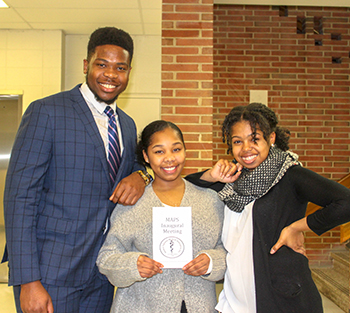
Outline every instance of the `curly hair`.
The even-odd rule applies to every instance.
[[[276,138],[275,143],[277,147],[283,151],[287,151],[289,147],[290,130],[278,126],[278,120],[276,115],[273,110],[260,103],[252,103],[246,106],[238,106],[233,108],[227,116],[226,116],[222,126],[222,141],[228,145],[227,153],[232,155],[232,144],[231,135],[232,128],[237,122],[244,121],[249,122],[254,136],[255,136],[257,129],[262,130],[264,139],[267,141],[272,132],[276,132]]]
[[[169,128],[173,129],[177,134],[179,138],[185,147],[183,135],[181,131],[178,126],[171,122],[163,120],[156,120],[147,125],[143,130],[139,136],[139,138],[136,149],[136,155],[138,163],[142,164],[150,168],[150,164],[146,162],[143,155],[143,151],[147,152],[148,147],[151,145],[152,139],[154,134]]]
[[[106,27],[102,28],[99,28],[91,34],[87,48],[87,60],[89,61],[94,53],[97,46],[108,45],[115,45],[120,47],[126,50],[129,54],[130,64],[133,56],[134,45],[133,44],[133,40],[130,35],[126,32],[120,29],[113,27]]]

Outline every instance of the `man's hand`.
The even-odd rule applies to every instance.
[[[141,277],[145,278],[149,278],[157,274],[163,273],[162,272],[163,265],[160,263],[144,255],[140,255],[137,261],[137,267]]]
[[[53,313],[54,311],[52,301],[50,296],[46,290],[43,286],[40,281],[35,281],[25,284],[21,285],[20,302],[23,313]]]
[[[183,267],[183,270],[185,274],[193,276],[198,276],[205,275],[208,270],[210,262],[210,258],[204,253],[202,253]]]
[[[113,193],[109,199],[110,200],[115,203],[118,203],[124,205],[134,205],[143,194],[145,187],[145,182],[136,171],[120,181],[116,187]]]

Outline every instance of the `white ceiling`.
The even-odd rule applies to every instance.
[[[62,30],[67,34],[89,34],[97,28],[107,26],[114,26],[122,29],[128,32],[132,35],[161,35],[161,12],[162,0],[59,0],[3,0],[11,7],[7,9],[0,8],[0,29],[51,30]]]
[[[0,29],[21,29],[62,30],[67,34],[89,34],[98,27],[109,26],[113,26],[124,29],[132,35],[161,35],[161,18],[162,0],[55,0],[3,0],[10,6],[9,10],[0,8]],[[244,0],[244,4],[264,4],[269,5],[287,3],[290,5],[297,5],[302,2],[305,5],[310,5],[337,6],[349,6],[350,0],[333,0],[330,5],[329,0]],[[214,0],[214,3],[231,4],[242,3],[242,0]]]

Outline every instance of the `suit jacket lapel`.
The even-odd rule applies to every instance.
[[[81,118],[89,136],[94,144],[96,148],[97,153],[101,160],[101,162],[108,180],[110,182],[108,171],[107,159],[104,144],[97,126],[93,116],[81,93],[79,89],[80,85],[77,85],[72,91],[71,96],[74,103],[73,107],[77,111],[79,118]]]

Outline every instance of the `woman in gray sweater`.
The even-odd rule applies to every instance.
[[[185,146],[182,134],[179,128],[171,122],[159,120],[147,125],[141,134],[138,146],[138,159],[154,170],[154,181],[146,189],[144,194],[134,206],[125,207],[121,205],[117,205],[111,217],[111,228],[101,249],[97,261],[99,269],[117,289],[111,312],[140,312],[144,313],[165,312],[169,313],[192,312],[198,313],[205,312],[215,312],[216,299],[215,282],[223,278],[226,267],[225,259],[226,253],[221,241],[221,236],[224,206],[214,191],[198,187],[182,179],[181,172],[185,163]],[[161,206],[182,207],[191,207],[192,217],[192,246],[194,259],[181,268],[164,268],[163,264],[153,259],[152,214],[152,208]]]

